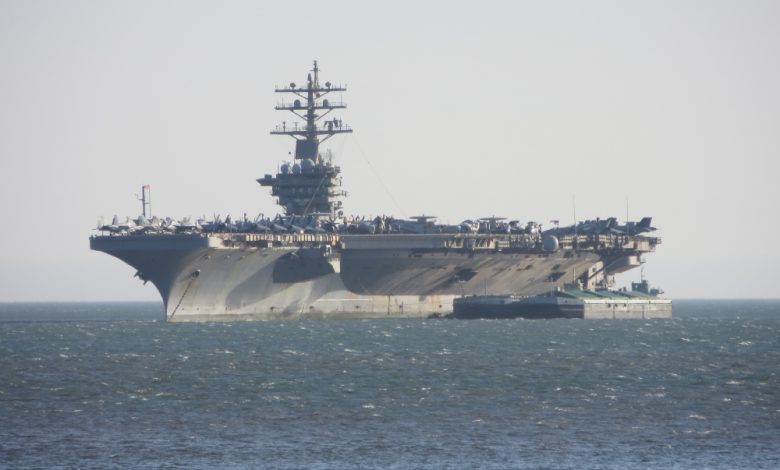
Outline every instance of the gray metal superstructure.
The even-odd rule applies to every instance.
[[[351,219],[343,218],[340,169],[318,145],[335,134],[351,132],[339,119],[322,120],[334,110],[347,107],[342,103],[329,100],[332,93],[345,91],[345,87],[319,83],[319,69],[316,62],[304,88],[291,84],[275,91],[296,97],[291,103],[281,103],[276,109],[292,112],[305,121],[303,125],[282,124],[271,133],[296,138],[295,161],[283,164],[276,175],[266,175],[257,181],[270,189],[285,213],[274,218],[198,221],[149,218],[145,215],[121,224],[116,216],[110,224],[98,224],[101,234],[90,238],[90,248],[111,254],[137,269],[136,276],[155,285],[164,300],[166,319],[173,321],[200,321],[245,319],[421,317],[452,312],[454,298],[463,295],[536,295],[555,290],[568,282],[578,281],[586,288],[604,288],[614,285],[614,275],[640,265],[644,253],[654,251],[661,239],[650,236],[650,219],[621,226],[612,218],[545,230],[535,222],[524,224],[495,217],[465,221],[456,226],[436,224],[434,218],[422,216],[406,220],[387,217]]]

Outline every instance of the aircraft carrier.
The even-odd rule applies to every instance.
[[[151,217],[148,185],[143,187],[141,217],[98,224],[98,234],[90,237],[90,248],[110,254],[133,267],[139,280],[152,283],[161,294],[167,321],[263,320],[317,318],[385,318],[443,316],[452,312],[455,297],[503,295],[535,296],[561,289],[565,284],[575,282],[587,289],[613,289],[617,274],[641,265],[644,254],[655,250],[661,239],[652,235],[651,218],[620,224],[615,217],[584,221],[563,228],[555,222],[546,230],[539,223],[493,217],[466,220],[456,225],[438,224],[434,217],[420,216],[404,219],[382,216],[354,218],[343,217],[341,168],[333,164],[332,154],[319,148],[327,139],[353,130],[330,113],[347,107],[334,97],[346,91],[346,87],[319,80],[320,71],[316,61],[303,86],[292,83],[274,90],[284,98],[274,109],[294,114],[302,122],[277,126],[271,133],[295,138],[294,160],[281,165],[277,174],[263,176],[256,181],[269,189],[284,212],[274,217],[198,220]]]

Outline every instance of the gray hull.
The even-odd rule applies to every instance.
[[[549,291],[603,264],[604,257],[594,252],[561,251],[554,253],[448,248],[452,236],[395,236],[391,239],[375,236],[341,237],[334,252],[317,243],[261,241],[257,244],[235,236],[175,235],[153,236],[101,236],[91,238],[91,247],[119,258],[136,269],[138,277],[155,285],[164,301],[166,318],[171,321],[259,320],[317,318],[388,318],[421,317],[452,312],[454,298],[462,295],[518,293],[522,295],[534,295]]]

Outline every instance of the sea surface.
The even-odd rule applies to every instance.
[[[159,303],[0,303],[0,468],[500,468],[780,468],[780,300],[690,301],[676,301],[672,320],[468,320],[307,321],[194,324],[165,324]]]

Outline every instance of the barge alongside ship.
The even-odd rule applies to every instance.
[[[466,319],[544,319],[567,318],[590,319],[643,319],[672,318],[672,305],[671,300],[659,297],[660,291],[650,289],[646,280],[639,283],[633,283],[631,291],[599,289],[593,290],[584,290],[578,286],[571,286],[542,295],[527,297],[520,297],[512,295],[500,296],[473,296],[454,299],[453,318]]]

